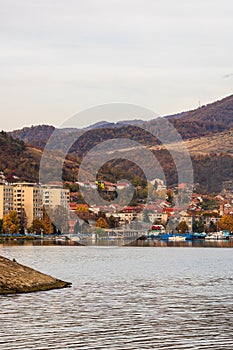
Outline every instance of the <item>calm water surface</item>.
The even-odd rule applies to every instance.
[[[17,247],[1,247],[0,254],[55,276],[73,283],[72,288],[60,290],[20,295],[0,296],[1,308],[0,349],[8,350],[27,349],[43,350],[50,349],[113,349],[125,350],[132,349],[182,349],[233,349],[233,250],[218,248],[165,248],[111,247],[15,246]]]

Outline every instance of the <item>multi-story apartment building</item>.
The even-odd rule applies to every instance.
[[[70,192],[68,189],[64,189],[59,186],[53,185],[42,185],[40,188],[41,196],[43,205],[52,209],[53,209],[57,206],[61,206],[66,209],[68,210],[69,208],[70,196]]]
[[[25,212],[27,219],[27,227],[31,227],[32,221],[36,218],[42,219],[43,213],[43,205],[40,194],[40,189],[39,185],[32,183],[15,183],[17,184],[13,184],[14,192],[14,203],[13,207],[15,211],[17,211],[19,217],[21,216],[23,212]]]
[[[2,184],[0,184],[0,219],[2,219],[4,215],[8,214],[9,212],[13,211],[14,207],[14,189],[12,185]]]
[[[2,219],[4,215],[14,210],[18,213],[18,217],[22,219],[25,214],[26,218],[26,226],[27,228],[31,226],[33,220],[36,218],[42,219],[43,215],[43,206],[48,207],[52,209],[59,205],[68,210],[69,209],[70,193],[68,189],[64,189],[58,186],[53,185],[49,186],[45,185],[40,186],[34,183],[18,183],[10,184],[2,183],[0,186],[0,219]]]
[[[16,183],[14,184],[0,184],[0,220],[5,215],[12,211],[16,211],[18,213],[18,217],[21,218],[25,213],[26,217],[26,226],[29,227],[35,218],[42,218],[43,212],[43,208],[42,201],[40,196],[39,185],[32,183]]]

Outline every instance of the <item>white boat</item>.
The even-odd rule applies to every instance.
[[[80,240],[80,235],[78,234],[69,234],[68,236],[67,234],[67,239],[69,239],[71,241],[75,242],[79,242]]]
[[[226,239],[228,240],[229,239],[229,235],[227,234],[223,231],[218,231],[220,232],[215,232],[207,234],[205,238],[207,240],[226,240]]]
[[[62,236],[57,236],[55,239],[56,242],[67,242],[68,238],[64,235],[60,235]]]
[[[186,239],[186,237],[184,236],[175,235],[171,236],[167,239],[170,241],[185,241]]]

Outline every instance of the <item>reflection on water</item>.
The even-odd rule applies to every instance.
[[[135,246],[139,246],[144,247],[148,246],[153,247],[209,247],[218,248],[216,247],[223,248],[233,248],[233,239],[227,240],[211,240],[199,239],[195,240],[177,241],[166,241],[153,239],[150,239],[146,240],[138,240],[130,243],[130,245]]]
[[[5,256],[65,280],[73,282],[73,287],[68,289],[22,295],[1,296],[1,309],[0,348],[5,350],[20,349],[85,349],[117,349],[121,350],[136,349],[213,349],[220,350],[233,348],[233,306],[232,302],[233,272],[233,258],[232,249],[180,248],[107,247],[28,246],[17,246],[11,247],[3,246],[0,253]]]
[[[181,241],[171,241],[152,239],[143,240],[139,239],[138,240],[126,239],[104,239],[96,241],[90,240],[80,240],[79,242],[70,240],[63,241],[52,239],[36,239],[32,240],[16,239],[11,239],[0,242],[0,247],[9,246],[21,245],[28,246],[36,245],[45,246],[74,246],[78,245],[91,246],[123,246],[146,247],[210,247],[229,248],[233,248],[233,239],[227,240],[209,240],[201,239]]]

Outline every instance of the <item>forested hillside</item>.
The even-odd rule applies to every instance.
[[[55,129],[55,127],[47,125],[39,125],[37,126],[26,127],[24,128],[19,130],[15,130],[9,133],[14,139],[18,139],[24,141],[25,144],[30,145],[37,148],[43,149],[47,141]]]
[[[14,181],[13,176],[18,176],[21,180],[30,181],[37,181],[38,177],[39,165],[41,155],[41,151],[36,151],[31,148],[26,146],[23,141],[15,140],[10,136],[6,133],[2,131],[0,134],[0,171],[4,171],[4,173],[9,181]]]
[[[233,95],[224,99],[188,112],[166,117],[180,133],[190,153],[193,164],[195,184],[201,192],[220,192],[226,182],[230,182],[232,177],[233,161],[232,150],[233,145],[231,136],[233,132]],[[78,167],[83,156],[96,145],[106,140],[124,138],[136,141],[150,148],[160,162],[166,175],[167,184],[171,186],[177,184],[177,174],[175,166],[170,156],[163,148],[161,144],[152,133],[142,128],[154,128],[159,135],[163,132],[162,127],[162,119],[156,119],[142,124],[140,120],[138,125],[109,124],[101,121],[101,129],[98,123],[91,128],[82,130],[56,129],[56,140],[61,150],[69,132],[76,132],[77,140],[71,147],[63,172],[64,180],[77,181]],[[12,132],[10,136],[3,132],[1,133],[0,170],[4,170],[8,174],[14,174],[27,181],[34,181],[38,179],[39,163],[43,148],[55,129],[51,126],[41,125]],[[135,176],[143,176],[137,167],[122,160],[114,161],[105,165],[101,172],[102,176],[112,181],[116,181],[122,175],[131,179]],[[15,141],[12,137],[21,139]],[[53,168],[48,170],[53,174]]]
[[[167,117],[170,122],[174,125],[184,139],[197,138],[203,136],[211,135],[233,128],[233,95],[232,95],[219,101],[201,107],[192,111],[187,112],[183,113],[179,116],[176,115]]]
[[[3,171],[6,177],[9,182],[16,182],[18,177],[20,181],[37,182],[39,181],[39,170],[42,151],[25,145],[23,141],[13,139],[13,138],[6,133],[2,131],[0,134],[0,171]],[[78,171],[79,162],[72,156],[68,156],[64,164],[63,171],[64,180],[73,181],[76,179],[76,175]],[[51,162],[48,167],[47,172],[53,174],[54,171],[53,166],[53,162],[57,159],[51,154]],[[54,180],[56,180],[56,173],[54,173]]]

